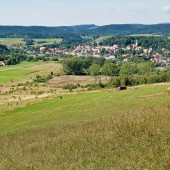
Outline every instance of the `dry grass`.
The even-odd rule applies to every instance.
[[[56,77],[49,81],[49,84],[59,87],[70,84],[77,84],[79,83],[81,85],[94,84],[95,82],[95,78],[91,76],[73,76],[68,75],[64,76]],[[98,77],[96,82],[99,82],[101,80],[102,83],[106,83],[109,78],[106,80],[106,77],[102,76],[100,76]]]
[[[15,134],[10,134],[1,136],[0,145],[0,169],[15,169],[19,170],[26,169],[43,169],[47,170],[58,169],[93,169],[100,170],[104,169],[127,170],[136,169],[134,170],[146,169],[153,170],[170,169],[170,111],[170,106],[164,106],[157,108],[152,108],[131,113],[126,113],[85,121],[80,121],[63,125],[60,125],[49,128],[31,130]]]

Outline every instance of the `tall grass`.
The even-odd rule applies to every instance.
[[[101,117],[97,119],[68,123],[64,125],[59,125],[47,128],[30,130],[14,134],[0,135],[0,169],[43,169],[47,170],[58,169],[94,169],[98,170],[109,169],[121,170],[142,169],[157,170],[166,169],[170,169],[170,105],[153,108],[145,109],[127,113],[127,112],[110,116]]]

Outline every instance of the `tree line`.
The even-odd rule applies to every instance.
[[[72,75],[95,75],[93,76],[102,75],[110,76],[127,75],[133,75],[137,74],[141,75],[146,73],[149,72],[153,72],[155,65],[150,62],[143,62],[139,63],[131,62],[127,62],[118,64],[111,60],[106,60],[106,59],[102,57],[98,58],[90,57],[69,57],[71,58],[67,58],[62,61],[63,67],[65,74]]]
[[[132,86],[133,85],[146,84],[164,82],[169,82],[170,80],[170,71],[158,72],[160,71],[155,70],[155,66],[153,63],[149,62],[139,62],[141,63],[127,62],[118,64],[113,62],[114,61],[103,59],[105,58],[83,57],[78,57],[80,58],[73,57],[69,57],[71,58],[67,58],[62,61],[63,67],[65,74],[70,75],[90,75],[94,77],[96,82],[97,77],[100,75],[106,76],[106,80],[108,76],[109,77],[113,77],[112,78],[110,83],[115,86],[124,85]]]

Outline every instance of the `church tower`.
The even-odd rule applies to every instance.
[[[135,44],[137,48],[138,46],[138,40],[136,40],[136,44]]]

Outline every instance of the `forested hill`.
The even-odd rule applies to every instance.
[[[107,25],[103,26],[89,25],[68,26],[53,27],[37,26],[0,26],[0,37],[12,37],[37,36],[41,37],[46,36],[52,37],[57,36],[65,35],[74,34],[82,36],[101,36],[120,35],[141,34],[170,34],[170,24],[160,24],[152,25],[132,24],[117,24],[113,25]]]

